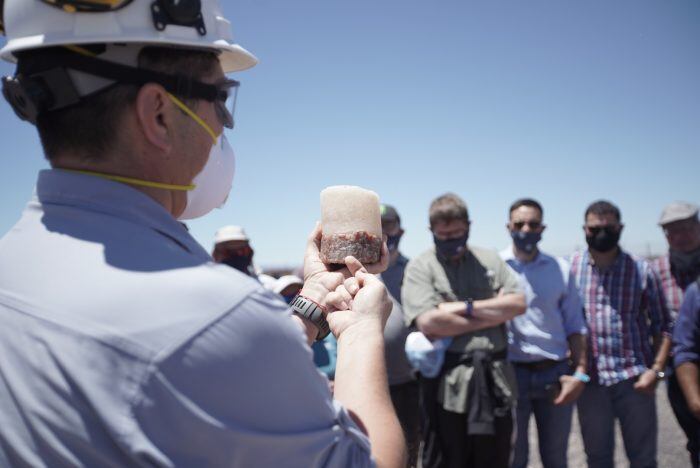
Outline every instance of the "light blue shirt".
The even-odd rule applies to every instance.
[[[189,467],[224,466],[371,466],[369,442],[341,406],[332,399],[327,382],[313,364],[311,351],[285,304],[256,281],[227,266],[215,264],[181,224],[152,199],[124,184],[52,169],[40,174],[35,196],[19,221],[0,243],[0,466],[54,467],[59,466],[120,467],[128,466]]]
[[[541,252],[530,262],[524,263],[515,258],[512,247],[500,252],[501,257],[518,275],[526,296],[527,306],[526,313],[518,316],[508,322],[509,340],[509,360],[516,362],[532,362],[546,359],[561,360],[567,358],[568,344],[567,338],[573,334],[587,334],[587,329],[582,304],[574,282],[570,278],[569,266],[565,260],[547,255]]]

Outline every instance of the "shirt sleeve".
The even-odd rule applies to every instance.
[[[700,358],[698,351],[700,350],[700,291],[696,283],[687,289],[673,332],[673,338],[674,366],[677,367],[686,362],[697,362]]]
[[[654,336],[662,334],[666,336],[670,337],[670,329],[671,319],[662,290],[660,278],[646,262],[644,262],[644,268],[646,272],[646,286],[645,290],[647,310],[650,327],[650,334]]]
[[[336,467],[373,466],[368,438],[354,423],[344,408],[332,399],[327,381],[314,366],[311,352],[298,325],[292,321],[286,305],[271,295],[259,291],[249,296],[239,305],[208,328],[163,359],[142,385],[142,393],[134,404],[134,415],[144,435],[144,453],[157,466],[279,466]]]
[[[501,291],[503,294],[524,293],[524,289],[516,272],[503,261],[497,254],[494,260],[495,266],[495,289]]]
[[[442,297],[433,285],[433,277],[427,264],[419,257],[410,261],[406,268],[402,288],[402,303],[404,315],[404,319],[408,327],[413,325],[415,320],[419,315],[428,311],[436,307],[443,301]]]
[[[567,337],[573,334],[587,335],[588,331],[582,302],[569,264],[563,259],[559,258],[557,259],[566,287],[564,294],[560,300],[560,306],[564,320],[564,326]]]

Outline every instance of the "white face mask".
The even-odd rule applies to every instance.
[[[181,220],[188,220],[202,217],[225,203],[231,190],[235,169],[235,154],[225,135],[222,133],[212,148],[208,159],[203,169],[193,180],[195,188],[187,193],[187,201],[185,211],[177,218]]]

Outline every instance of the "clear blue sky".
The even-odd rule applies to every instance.
[[[543,203],[548,227],[541,247],[560,255],[585,244],[581,228],[585,206],[597,198],[606,198],[620,206],[626,227],[621,244],[635,254],[660,253],[666,244],[656,222],[664,204],[677,199],[700,203],[700,2],[696,0],[610,0],[574,1],[357,0],[352,2],[321,0],[225,0],[225,10],[233,23],[236,40],[260,58],[260,65],[235,77],[241,81],[236,129],[229,136],[237,153],[237,174],[227,207],[190,224],[194,236],[209,249],[215,229],[224,224],[241,224],[251,235],[258,265],[299,263],[306,236],[319,216],[319,192],[328,185],[351,184],[373,189],[399,210],[406,232],[401,249],[411,257],[430,245],[426,211],[431,200],[446,191],[454,191],[467,201],[473,221],[471,243],[492,248],[507,246],[507,207],[516,198],[530,195]],[[14,225],[32,191],[38,169],[46,167],[33,127],[18,121],[4,100],[0,104],[2,139],[0,233]],[[0,73],[11,74],[12,66],[2,64]]]

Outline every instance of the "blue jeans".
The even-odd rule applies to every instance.
[[[608,387],[588,383],[577,403],[578,413],[589,468],[614,468],[615,418],[619,419],[626,454],[631,468],[639,468],[656,467],[657,443],[657,421],[655,397],[640,393],[634,390],[633,386],[636,379],[632,378]]]
[[[558,383],[560,376],[569,373],[569,365],[565,360],[548,369],[537,371],[532,371],[526,367],[515,365],[515,369],[518,387],[518,400],[516,413],[517,431],[512,468],[524,468],[528,466],[529,451],[528,438],[528,427],[531,413],[535,415],[538,434],[539,450],[543,466],[547,468],[565,468],[567,464],[567,450],[573,410],[573,405],[556,406],[552,402],[552,395],[547,392],[546,386]]]

